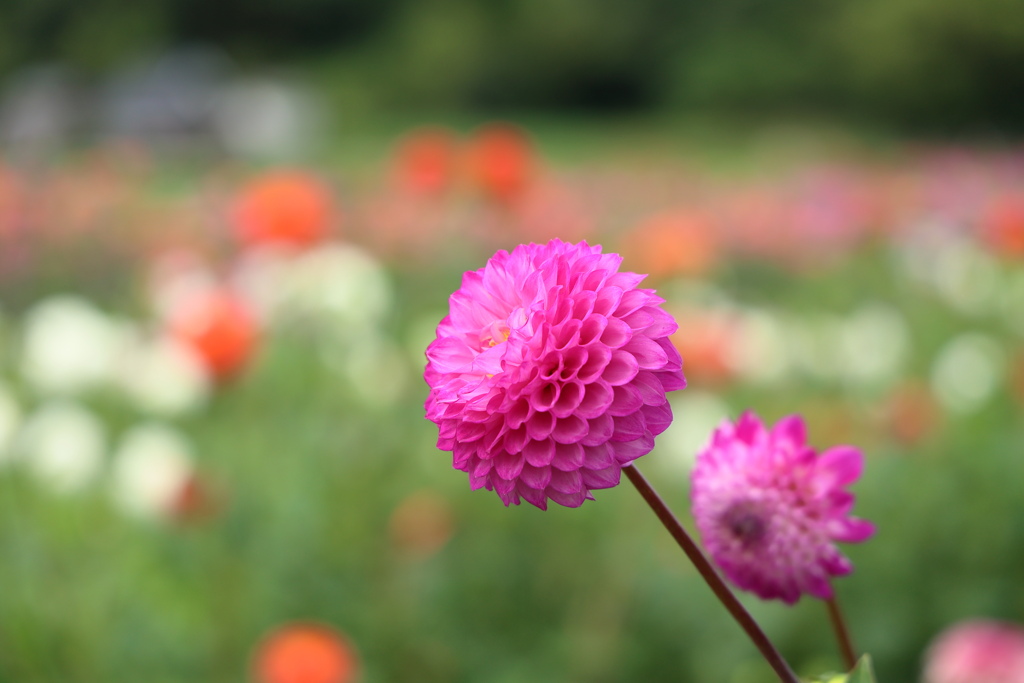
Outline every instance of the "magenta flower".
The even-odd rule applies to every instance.
[[[747,412],[735,424],[725,423],[714,432],[710,442],[698,456],[692,475],[691,497],[696,524],[711,558],[734,584],[765,599],[777,598],[793,605],[804,592],[825,600],[834,597],[829,577],[850,574],[853,564],[836,549],[835,542],[862,542],[874,534],[873,524],[849,516],[855,497],[844,489],[859,477],[864,463],[861,452],[851,446],[837,446],[819,455],[806,444],[805,424],[800,416],[785,417],[769,431],[755,414]]]
[[[437,337],[428,347],[424,377],[431,389],[425,404],[427,418],[439,425],[438,448],[453,452],[453,467],[468,473],[472,488],[495,490],[505,504],[519,504],[521,498],[544,510],[548,500],[573,508],[592,498],[591,491],[618,485],[622,467],[649,452],[672,418],[665,392],[685,387],[680,356],[667,337],[678,328],[673,318],[659,306],[664,302],[653,290],[637,288],[644,276],[619,270],[621,256],[601,253],[601,246],[565,243],[556,239],[545,245],[529,244],[496,253],[481,270],[464,274],[461,288],[450,297],[450,314],[438,324]]]
[[[952,626],[935,639],[926,653],[923,677],[924,683],[1024,683],[1024,628],[1013,624],[984,620],[970,620]]]

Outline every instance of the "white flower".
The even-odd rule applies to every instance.
[[[184,435],[168,426],[156,423],[146,423],[132,428],[123,436],[113,459],[111,489],[114,502],[121,510],[130,515],[145,518],[162,518],[172,513],[177,500],[194,475],[192,448]]]
[[[348,344],[322,347],[329,355],[324,359],[343,375],[354,392],[364,401],[374,407],[387,407],[397,402],[409,384],[411,370],[405,355],[400,347],[389,339],[379,335],[367,335]]]
[[[28,313],[25,319],[22,346],[22,374],[31,385],[42,393],[57,394],[71,394],[100,385],[110,380],[132,333],[129,325],[108,316],[83,299],[75,296],[65,295],[48,298],[36,304]]]
[[[194,411],[204,405],[210,392],[210,379],[203,363],[190,348],[167,336],[150,339],[139,339],[136,344],[125,356],[119,370],[119,386],[140,410],[163,416],[174,416]]]
[[[844,320],[840,332],[839,356],[837,363],[847,381],[853,384],[875,385],[896,379],[907,358],[910,347],[910,333],[905,319],[897,309],[885,304],[874,303],[863,305]]]
[[[13,455],[13,443],[22,419],[22,414],[18,403],[13,395],[7,388],[0,384],[0,465],[10,460]]]
[[[56,400],[43,405],[27,419],[19,435],[16,446],[19,457],[30,472],[38,478],[42,483],[58,493],[71,493],[81,490],[92,481],[102,466],[106,445],[104,426],[94,414],[76,403],[65,400]]]
[[[730,363],[741,378],[746,381],[757,384],[771,385],[785,380],[791,373],[793,362],[790,355],[785,325],[778,317],[769,311],[757,309],[746,309],[739,314],[738,319],[740,343],[734,344],[730,358]]]
[[[657,459],[668,468],[678,473],[688,473],[694,464],[697,454],[703,449],[714,430],[726,419],[730,417],[730,407],[718,396],[712,393],[689,389],[671,395],[670,402],[674,420],[665,432],[658,437],[656,452],[662,456]]]
[[[1003,375],[1006,364],[1005,352],[998,342],[986,335],[971,332],[962,334],[949,341],[939,352],[932,367],[931,380],[933,390],[940,401],[950,412],[965,413],[976,411],[986,403],[995,391]]]

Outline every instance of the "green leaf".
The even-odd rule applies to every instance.
[[[830,673],[815,679],[815,683],[876,683],[871,660],[869,655],[864,655],[860,659],[852,671],[848,674],[838,674]]]
[[[870,656],[864,654],[860,659],[855,667],[850,673],[847,679],[847,683],[876,683]]]

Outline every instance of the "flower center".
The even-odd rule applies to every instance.
[[[510,334],[510,329],[505,320],[496,320],[483,328],[480,333],[480,342],[482,348],[491,348],[507,340]]]
[[[722,516],[722,522],[735,539],[745,547],[756,545],[766,535],[767,529],[766,519],[751,501],[742,501],[729,507]]]

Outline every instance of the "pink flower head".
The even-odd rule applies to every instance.
[[[425,404],[427,418],[439,425],[438,448],[453,452],[453,467],[468,473],[472,488],[495,490],[506,505],[519,504],[521,498],[544,510],[548,499],[573,508],[592,498],[591,491],[618,485],[622,468],[652,450],[655,436],[665,430],[673,418],[665,392],[685,387],[680,357],[668,338],[678,327],[653,290],[637,288],[645,276],[619,270],[622,258],[585,243],[571,244],[555,239],[545,245],[529,244],[495,254],[482,269],[464,274],[461,288],[450,297],[450,314],[438,324],[437,337],[428,347],[424,377],[431,389]]]
[[[972,620],[959,623],[946,630],[935,639],[926,654],[923,677],[924,683],[1024,683],[1024,628],[1012,624],[983,620]]]
[[[804,592],[826,600],[834,594],[828,577],[849,574],[853,567],[849,560],[839,552],[833,542],[861,542],[874,533],[873,524],[848,516],[855,497],[844,488],[859,478],[864,463],[861,451],[849,446],[837,446],[819,455],[806,444],[805,424],[800,416],[786,417],[769,430],[754,413],[746,412],[734,425],[726,422],[714,432],[710,442],[698,456],[692,475],[691,497],[696,525],[713,560],[734,584],[765,599],[778,598],[793,605]]]

